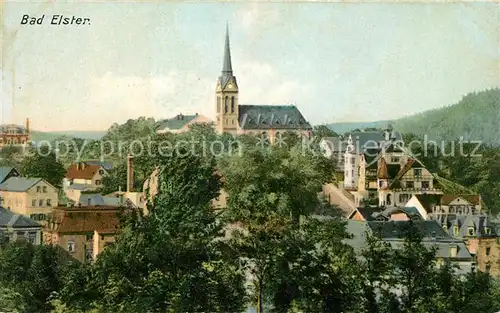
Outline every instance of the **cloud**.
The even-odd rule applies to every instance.
[[[304,82],[289,78],[279,72],[271,64],[255,61],[243,62],[238,78],[240,91],[240,103],[265,104],[288,104],[295,103],[300,107],[300,103],[306,103],[306,100],[309,99],[314,92],[314,87]]]
[[[242,28],[248,31],[252,31],[255,26],[268,26],[281,20],[280,15],[280,11],[276,9],[276,6],[269,5],[269,3],[262,3],[254,2],[247,5],[242,5],[240,10],[236,11],[236,17],[240,24]]]
[[[109,108],[113,106],[113,121],[122,122],[130,118],[136,118],[140,116],[154,117],[157,119],[170,117],[181,112],[185,114],[196,113],[205,114],[209,113],[211,108],[207,102],[210,98],[214,98],[213,91],[210,93],[212,82],[200,78],[193,74],[182,74],[176,71],[172,71],[165,75],[150,77],[128,76],[119,76],[109,72],[102,76],[91,80],[89,86],[90,92],[89,104],[95,112],[102,114],[109,112]]]

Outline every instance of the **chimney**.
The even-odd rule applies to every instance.
[[[132,192],[133,186],[133,179],[134,175],[133,170],[133,157],[130,155],[128,155],[127,158],[127,192]]]
[[[30,131],[30,127],[29,118],[26,118],[26,124],[25,129],[26,133],[29,133]]]

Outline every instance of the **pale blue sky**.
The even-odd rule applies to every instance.
[[[27,116],[32,120],[32,128],[40,130],[106,130],[112,123],[142,116],[166,118],[181,112],[185,114],[197,112],[214,118],[215,83],[222,66],[225,24],[229,22],[234,73],[239,81],[241,104],[280,104],[295,103],[311,123],[382,120],[395,118],[457,102],[466,93],[500,86],[499,64],[500,23],[498,3],[429,4],[255,3],[113,3],[84,3],[62,4],[57,1],[50,3],[27,4],[17,3],[4,4],[2,107],[0,121],[22,123]],[[50,19],[53,14],[75,15],[92,19],[89,26],[50,26]],[[45,13],[45,26],[19,25],[23,14],[39,17]]]

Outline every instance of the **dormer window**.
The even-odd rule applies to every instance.
[[[474,227],[468,227],[468,236],[474,236]]]
[[[458,247],[456,246],[451,246],[450,249],[450,257],[454,258],[455,257],[457,256],[458,252]]]

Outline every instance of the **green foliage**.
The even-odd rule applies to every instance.
[[[425,135],[432,139],[445,140],[452,140],[462,137],[466,140],[480,140],[487,144],[500,145],[500,139],[498,135],[500,132],[500,127],[498,122],[500,119],[500,89],[499,88],[467,94],[457,104],[442,108],[428,111],[415,115],[397,120],[393,122],[395,129],[404,133],[415,133],[422,136]]]
[[[58,291],[64,280],[62,273],[64,267],[68,264],[68,260],[64,255],[60,253],[58,248],[50,246],[34,246],[24,240],[20,240],[8,244],[0,249],[0,288],[5,289],[5,294],[0,296],[0,309],[5,310],[14,310],[21,313],[26,312],[48,312],[52,309],[51,305],[47,303],[52,293]]]
[[[25,158],[22,163],[21,169],[21,173],[23,176],[37,178],[42,178],[57,188],[61,188],[62,181],[65,175],[66,171],[63,165],[57,160],[54,152],[49,150],[47,145],[36,150],[31,151],[31,155]]]

